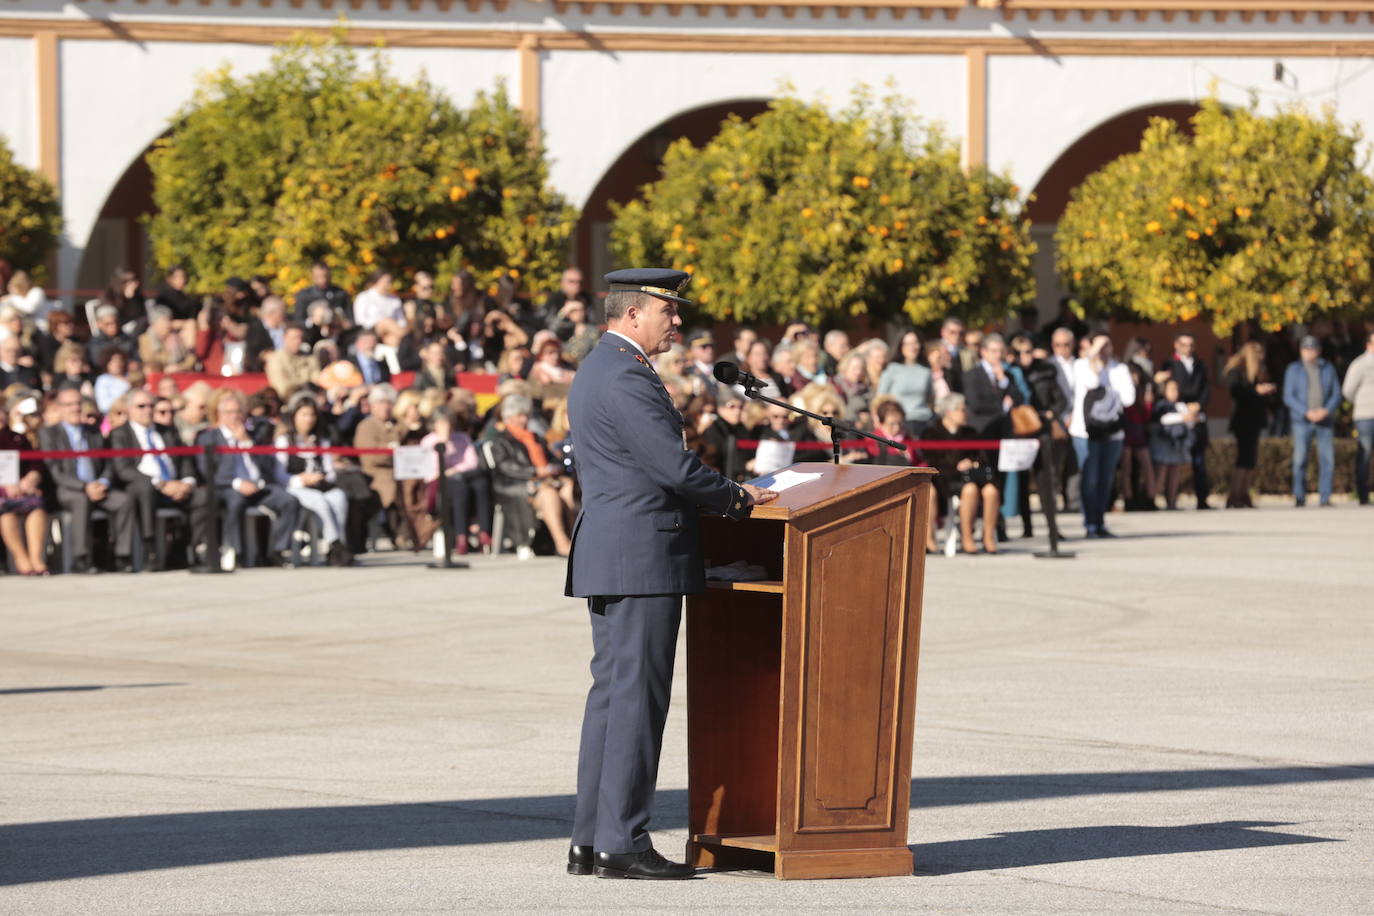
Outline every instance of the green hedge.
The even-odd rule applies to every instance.
[[[1258,493],[1286,495],[1291,494],[1292,456],[1292,441],[1290,437],[1263,437],[1259,443],[1259,458],[1254,484]],[[1213,494],[1224,494],[1228,491],[1230,475],[1235,463],[1236,444],[1233,438],[1211,440],[1208,451],[1207,464]],[[1352,438],[1336,438],[1335,443],[1335,460],[1333,493],[1353,493],[1357,443]],[[1308,489],[1314,492],[1317,487],[1318,465],[1314,446],[1310,451],[1307,469]],[[1183,490],[1187,493],[1191,484],[1191,470],[1187,470]]]

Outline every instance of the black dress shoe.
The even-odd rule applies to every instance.
[[[591,845],[571,845],[569,849],[567,871],[571,875],[592,875],[594,868],[594,851]]]
[[[135,567],[131,557],[124,556],[116,557],[116,564],[115,568],[117,572],[129,574],[135,572]]]
[[[283,551],[279,553],[273,552],[268,554],[266,558],[266,565],[273,568],[290,569],[296,568],[289,551]]]
[[[681,880],[695,877],[695,868],[690,865],[670,862],[664,858],[655,849],[651,848],[639,853],[615,854],[600,852],[595,854],[595,876],[602,878],[616,878],[662,880]]]

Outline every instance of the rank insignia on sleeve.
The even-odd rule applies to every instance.
[[[642,354],[636,354],[635,357],[641,364],[648,365],[648,362]]]

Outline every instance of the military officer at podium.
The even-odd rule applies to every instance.
[[[697,516],[700,510],[739,520],[753,505],[777,494],[732,481],[707,467],[683,443],[683,420],[649,360],[670,348],[682,323],[677,310],[690,275],[673,270],[631,269],[605,275],[610,288],[604,304],[608,330],[578,368],[569,396],[569,416],[584,504],[573,531],[565,593],[588,599],[593,642],[592,685],[586,702],[577,773],[577,805],[567,868],[571,874],[616,878],[677,879],[692,877],[693,867],[667,861],[654,850],[648,831],[684,594],[702,592],[705,582]]]

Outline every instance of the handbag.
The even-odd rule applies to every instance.
[[[1043,421],[1033,406],[1024,404],[1013,407],[1010,412],[1010,417],[1014,437],[1028,437],[1038,435],[1043,427]]]

